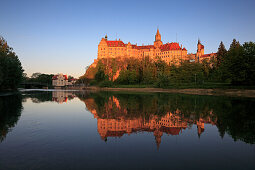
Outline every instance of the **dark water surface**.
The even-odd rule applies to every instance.
[[[88,92],[54,91],[32,91],[19,94],[0,97],[0,169],[92,169],[224,169],[255,169],[255,99],[247,98],[238,98],[155,93],[100,92],[96,93]]]

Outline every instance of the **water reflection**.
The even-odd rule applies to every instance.
[[[125,133],[129,134],[134,133],[141,131],[151,132],[154,134],[157,146],[159,147],[163,133],[165,133],[168,135],[179,135],[184,130],[194,124],[197,126],[197,131],[199,138],[204,129],[204,124],[209,123],[215,125],[217,120],[217,119],[213,117],[212,110],[206,117],[197,119],[193,119],[194,116],[192,114],[189,119],[184,116],[179,109],[173,112],[168,112],[164,115],[159,115],[151,113],[147,119],[141,115],[137,117],[125,117],[129,113],[127,108],[122,108],[118,99],[114,96],[110,97],[108,102],[104,105],[106,112],[102,114],[98,114],[96,105],[95,100],[91,99],[85,99],[84,101],[87,107],[91,112],[97,120],[98,132],[103,140],[107,141],[107,137],[122,137]],[[117,114],[117,117],[111,114]]]
[[[67,100],[72,100],[75,96],[74,92],[70,91],[53,91],[52,94],[52,101],[54,101],[60,104],[69,101]]]
[[[255,118],[254,99],[205,96],[168,94],[158,93],[135,94],[115,92],[98,92],[98,93],[70,91],[57,91],[35,92],[31,91],[26,93],[10,96],[0,97],[0,140],[3,141],[8,133],[16,124],[21,114],[22,108],[22,103],[29,99],[34,103],[50,102],[65,103],[77,97],[86,104],[86,109],[90,111],[97,120],[97,130],[102,140],[106,141],[110,137],[120,137],[126,134],[141,132],[146,132],[153,133],[157,147],[160,147],[161,139],[164,134],[169,135],[181,135],[183,131],[188,129],[195,125],[197,128],[197,136],[200,137],[206,130],[204,125],[209,124],[217,127],[220,136],[223,138],[226,133],[230,135],[235,141],[239,140],[251,144],[255,144]]]
[[[255,140],[255,133],[254,131],[255,119],[254,115],[255,111],[253,105],[255,100],[251,99],[243,99],[222,97],[202,96],[179,95],[165,94],[132,94],[110,93],[103,92],[99,93],[93,93],[85,95],[77,95],[86,105],[86,107],[94,116],[97,120],[97,128],[102,140],[107,141],[107,137],[120,137],[126,134],[136,133],[141,131],[150,132],[154,134],[157,146],[158,148],[161,142],[161,138],[164,133],[168,135],[179,135],[186,129],[195,125],[197,126],[197,132],[199,138],[205,130],[205,124],[209,124],[217,126],[220,135],[223,139],[225,133],[230,134],[235,141],[240,140],[249,143],[254,144]]]
[[[254,169],[254,149],[255,135],[254,99],[170,94],[158,93],[144,93],[104,92],[46,91],[31,91],[16,95],[0,97],[0,151],[0,169],[170,169],[204,169],[205,166],[209,169]]]
[[[5,96],[0,97],[0,142],[2,142],[5,138],[6,136],[16,124],[18,121],[21,115],[22,107],[22,98],[20,94],[17,95]]]

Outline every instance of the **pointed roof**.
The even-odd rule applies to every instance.
[[[156,35],[160,35],[159,30],[157,27],[157,31]]]

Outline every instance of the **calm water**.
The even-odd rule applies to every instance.
[[[103,92],[99,93],[83,92],[51,91],[30,91],[19,94],[0,97],[0,169],[132,169],[245,169],[255,169],[255,100],[250,98],[238,98],[173,94],[151,93],[145,93]]]

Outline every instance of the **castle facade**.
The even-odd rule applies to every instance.
[[[155,36],[155,40],[153,45],[146,45],[140,46],[132,44],[129,41],[126,45],[123,41],[119,40],[121,39],[113,41],[108,40],[107,35],[103,38],[101,40],[98,46],[98,54],[97,59],[107,58],[126,57],[133,57],[138,58],[149,57],[152,59],[154,59],[158,57],[160,58],[168,64],[178,64],[183,61],[188,60],[190,59],[187,54],[187,50],[183,47],[178,44],[180,43],[175,42],[163,44],[161,40],[161,33],[160,35],[158,28]]]

